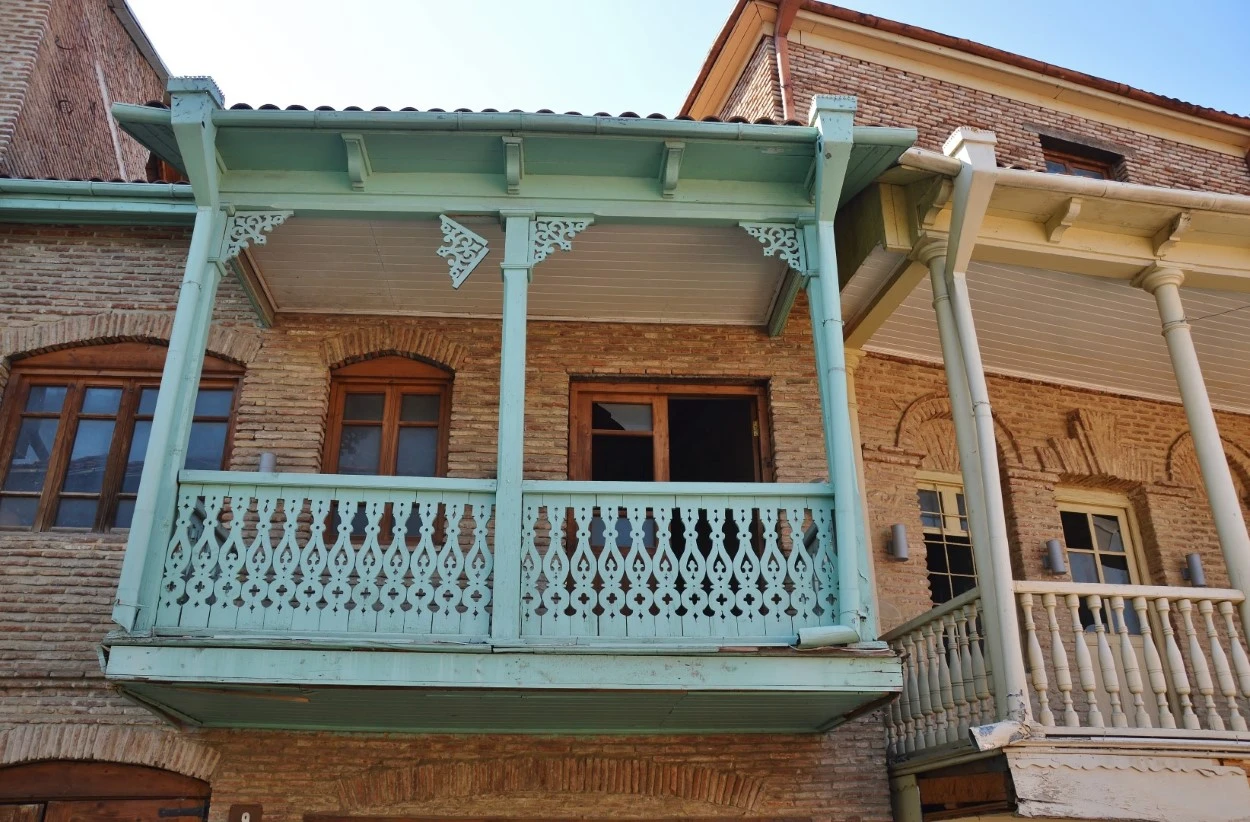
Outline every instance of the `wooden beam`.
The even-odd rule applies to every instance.
[[[767,325],[769,337],[777,337],[784,333],[787,321],[802,285],[802,276],[790,268],[787,268],[775,300],[770,310]]]
[[[230,261],[229,266],[243,288],[257,315],[261,328],[270,328],[273,324],[276,308],[262,278],[259,266],[252,255],[250,249],[244,249],[236,258]]]
[[[861,348],[928,274],[928,270],[925,265],[914,260],[904,259],[877,292],[872,297],[866,309],[848,320],[846,325],[845,342],[848,348]]]
[[[665,141],[662,156],[659,175],[661,186],[661,196],[670,200],[675,194],[680,178],[680,168],[686,145],[684,141]]]
[[[342,137],[345,148],[347,160],[347,171],[353,190],[363,191],[369,176],[372,170],[367,151],[364,134],[358,133],[343,133]]]

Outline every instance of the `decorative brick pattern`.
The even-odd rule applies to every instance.
[[[336,368],[362,359],[393,354],[416,357],[445,367],[455,371],[467,355],[462,345],[450,342],[427,329],[384,322],[348,331],[322,341],[322,358],[327,367]]]
[[[722,109],[722,117],[743,117],[752,122],[764,118],[779,120],[783,119],[783,102],[776,67],[776,54],[771,37],[763,37]]]
[[[0,732],[0,765],[53,759],[107,761],[161,768],[204,780],[210,779],[219,759],[219,754],[211,748],[192,742],[185,736],[173,731],[136,727],[120,727],[104,725],[40,724],[25,724]]]
[[[0,30],[0,169],[9,151],[31,77],[35,70],[39,47],[44,37],[52,4],[50,0],[0,0],[0,19],[5,20]]]

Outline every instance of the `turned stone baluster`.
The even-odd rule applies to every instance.
[[[1160,726],[1164,728],[1176,728],[1176,723],[1168,701],[1167,683],[1159,653],[1152,633],[1146,599],[1140,596],[1132,598],[1133,608],[1137,615],[1143,639],[1143,645],[1149,682],[1156,699]]]
[[[968,616],[968,623],[970,635],[969,645],[972,663],[974,691],[977,699],[977,724],[986,724],[995,721],[991,700],[989,672],[987,660],[984,654],[978,623],[980,610],[978,602],[965,606],[965,612]]]
[[[1165,641],[1166,656],[1171,675],[1172,685],[1182,709],[1182,724],[1185,729],[1200,730],[1201,726],[1193,708],[1190,696],[1191,690],[1183,656],[1176,641],[1174,630],[1170,621],[1170,604],[1166,598],[1161,597],[1155,600]]]
[[[1209,730],[1224,730],[1224,723],[1218,712],[1216,701],[1214,697],[1215,689],[1206,657],[1192,620],[1192,602],[1188,599],[1181,599],[1176,604],[1177,609],[1181,614],[1186,635],[1189,654],[1199,692],[1205,705]]]
[[[887,724],[887,753],[891,756],[896,756],[901,752],[902,740],[902,732],[901,695],[890,702],[889,709],[889,718]]]
[[[957,706],[955,695],[955,685],[959,670],[957,660],[951,656],[953,643],[949,642],[947,618],[943,617],[934,627],[935,638],[940,667],[940,681],[944,710],[947,716],[946,741],[950,742],[957,741],[959,732]]]
[[[1080,727],[1080,719],[1074,707],[1072,695],[1073,683],[1056,610],[1058,602],[1054,593],[1044,593],[1042,600],[1046,611],[1050,635],[1052,665],[1054,670],[1056,682],[1063,705],[1063,724],[1068,727]]]
[[[914,681],[914,661],[907,651],[904,642],[900,640],[894,644],[893,649],[901,658],[903,673],[903,685],[898,702],[901,721],[898,752],[911,752],[915,750],[915,722],[912,714]]]
[[[1204,623],[1209,642],[1212,661],[1221,693],[1228,704],[1230,721],[1235,731],[1246,731],[1246,723],[1240,712],[1237,702],[1237,685],[1227,656],[1223,650],[1214,618],[1214,608],[1211,600],[1202,600],[1197,604]]]
[[[1055,718],[1049,706],[1049,685],[1042,650],[1037,635],[1033,614],[1033,595],[1029,593],[1022,593],[1019,600],[1022,608],[1025,625],[1027,650],[1032,682],[1038,704],[1038,719],[1043,726],[1055,726]]]
[[[1240,639],[1235,618],[1235,607],[1232,602],[1224,601],[1219,604],[1219,611],[1223,616],[1232,651],[1233,662],[1242,697],[1250,698],[1250,661]]]
[[[928,651],[926,645],[925,632],[922,627],[914,632],[914,639],[916,651],[917,669],[918,701],[920,712],[918,719],[918,748],[930,748],[936,746],[936,725],[931,696]],[[923,737],[920,736],[920,723],[923,723]],[[913,635],[909,635],[909,641]]]
[[[1093,593],[1087,601],[1094,618],[1099,665],[1103,676],[1103,688],[1108,694],[1111,707],[1113,727],[1128,727],[1127,717],[1122,708],[1118,676],[1113,655],[1106,637],[1106,630],[1102,610],[1102,597]]]
[[[1148,728],[1153,726],[1149,714],[1145,707],[1143,682],[1137,657],[1125,619],[1125,605],[1123,597],[1114,596],[1110,598],[1112,614],[1111,627],[1119,633],[1121,660],[1125,675],[1126,684],[1133,700],[1135,727]]]
[[[954,616],[960,664],[960,688],[958,695],[962,699],[960,719],[960,737],[965,738],[974,718],[976,698],[974,688],[974,677],[968,637],[968,623],[966,608],[957,610]]]
[[[1087,701],[1087,720],[1090,727],[1105,727],[1096,697],[1096,680],[1092,660],[1087,647],[1079,612],[1080,602],[1079,595],[1069,593],[1066,598],[1071,617],[1079,679]]]
[[[950,709],[952,713],[951,729],[948,734],[950,741],[957,741],[967,733],[969,726],[969,715],[968,704],[964,693],[963,666],[960,651],[956,618],[953,613],[944,617],[943,624],[945,628],[952,701]]]
[[[936,723],[935,732],[935,743],[939,744],[948,740],[948,716],[943,695],[943,687],[945,659],[938,647],[939,636],[937,625],[931,624],[924,629],[925,640],[929,657],[929,677],[930,699]],[[945,694],[949,699],[949,674],[945,671]]]

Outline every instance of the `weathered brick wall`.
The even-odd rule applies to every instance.
[[[996,133],[999,165],[1041,171],[1045,168],[1037,127],[1120,148],[1124,152],[1123,179],[1132,183],[1240,194],[1250,193],[1250,167],[1240,158],[1013,100],[1007,97],[791,42],[789,48],[796,112],[806,112],[815,93],[852,94],[858,97],[857,125],[915,127],[919,132],[918,146],[938,151],[955,127],[968,126],[990,130]],[[754,117],[755,104],[777,80],[773,61],[761,61],[769,70],[750,71],[753,61],[719,115]],[[760,48],[772,49],[766,37]]]
[[[0,19],[5,22],[0,28],[0,164],[7,155],[31,76],[34,72],[39,48],[45,33],[51,8],[51,0],[0,0]]]
[[[0,174],[23,177],[96,178],[144,179],[149,152],[119,129],[121,169],[111,127],[107,101],[139,103],[161,98],[165,92],[159,78],[140,53],[105,0],[57,0],[53,3],[24,0],[2,0],[0,7],[0,50],[10,41],[19,44],[12,57],[0,51],[0,72],[12,72],[13,80],[0,73]],[[25,97],[13,111],[11,126],[5,113],[7,96],[20,92]],[[31,21],[24,26],[10,28],[10,6],[16,19]],[[29,45],[37,42],[37,60],[28,67]],[[15,67],[28,66],[22,75],[8,65],[12,58]],[[6,151],[5,133],[13,135]]]
[[[783,119],[783,105],[780,86],[777,77],[775,53],[772,38],[764,37],[760,42],[722,109],[722,117],[743,117],[753,122],[762,118],[778,120]]]

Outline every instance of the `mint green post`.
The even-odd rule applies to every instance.
[[[197,78],[175,78],[170,81],[172,123],[196,201],[196,215],[153,418],[113,612],[113,621],[131,633],[148,632],[153,625],[164,556],[175,519],[178,472],[184,463],[217,289],[224,273],[220,258],[227,221],[219,202],[214,130],[210,113],[223,105],[221,93],[211,81]]]
[[[815,184],[815,223],[802,227],[810,272],[806,286],[812,320],[827,458],[834,495],[834,515],[838,554],[838,623],[855,629],[863,642],[876,640],[868,608],[872,595],[868,588],[868,557],[857,482],[850,417],[839,281],[834,235],[834,223],[852,147],[855,97],[818,94],[813,100],[809,122],[818,129]]]
[[[524,442],[527,292],[532,270],[532,229],[534,214],[526,212],[501,212],[505,230],[504,258],[501,266],[504,285],[501,344],[496,503],[494,517],[494,575],[491,632],[492,639],[517,639],[520,635],[520,561],[522,546],[522,490]]]

